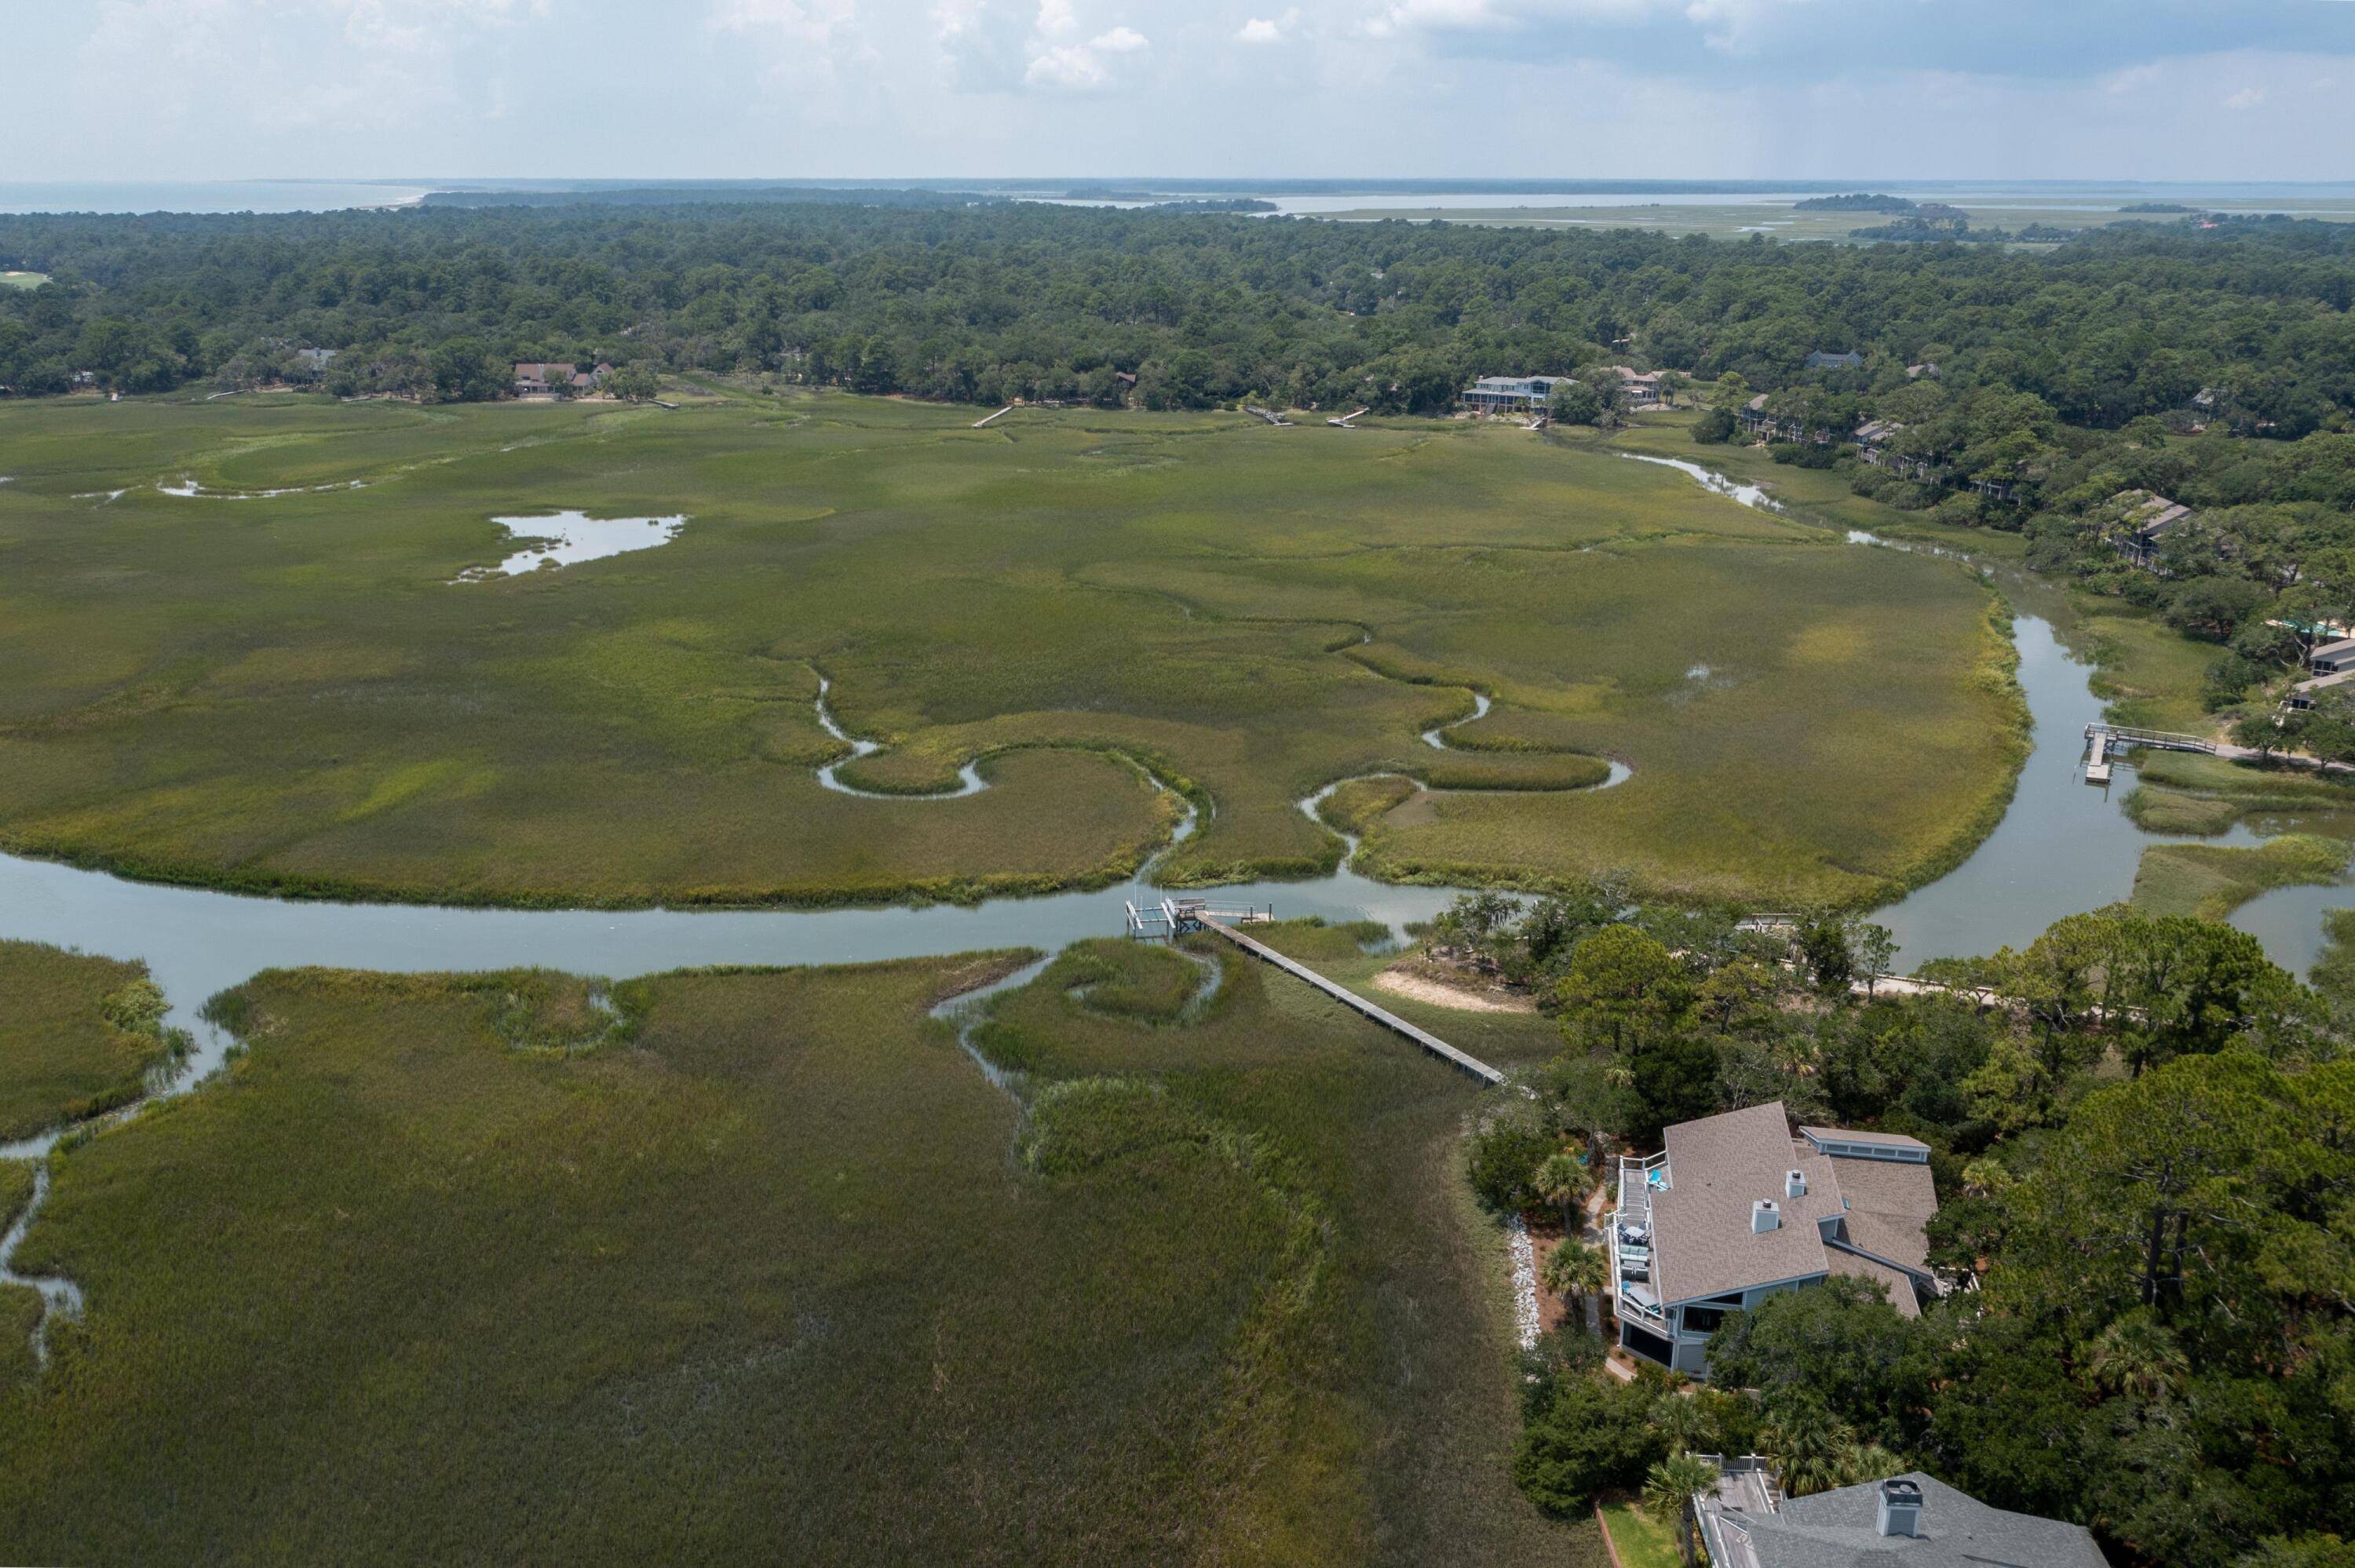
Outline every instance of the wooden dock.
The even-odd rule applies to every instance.
[[[1250,954],[1278,968],[1374,1022],[1408,1038],[1429,1053],[1492,1086],[1504,1083],[1505,1076],[1500,1071],[1472,1057],[1426,1032],[1252,938],[1213,916],[1197,910],[1192,918],[1199,927],[1220,936]]]
[[[2107,784],[2112,777],[2113,759],[2134,748],[2184,751],[2217,756],[2219,749],[2217,742],[2200,736],[2101,724],[2087,725],[2084,732],[2087,743],[2085,781]]]
[[[2105,731],[2093,731],[2088,745],[2084,775],[2086,783],[2108,784],[2112,778],[2112,766],[2109,760],[2110,735]]]
[[[1014,405],[1009,405],[973,423],[972,429],[985,428],[1007,413],[1012,411]]]

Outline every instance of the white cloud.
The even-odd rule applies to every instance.
[[[1150,43],[1144,36],[1123,25],[1082,44],[1050,48],[1032,58],[1024,77],[1030,85],[1069,91],[1096,90],[1111,86],[1114,71],[1112,58],[1144,51]]]
[[[1080,26],[1072,0],[1039,0],[1035,29],[1041,37],[1058,37],[1076,32]]]
[[[2228,95],[2222,101],[2223,108],[2233,111],[2244,111],[2255,108],[2264,103],[2270,95],[2268,90],[2262,86],[2252,86]]]
[[[1246,20],[1234,35],[1236,41],[1255,45],[1272,45],[1284,41],[1287,34],[1296,27],[1301,14],[1297,6],[1286,10],[1279,18],[1252,18]]]
[[[1394,0],[1362,24],[1360,31],[1374,37],[1391,37],[1419,31],[1437,33],[1547,28],[1576,24],[1628,25],[1658,16],[1680,16],[1700,30],[1702,42],[1712,49],[1741,54],[1755,47],[1776,13],[1811,4],[1814,0]]]

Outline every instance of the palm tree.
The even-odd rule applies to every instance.
[[[1676,1518],[1679,1547],[1686,1568],[1693,1568],[1697,1559],[1694,1527],[1695,1499],[1714,1490],[1720,1478],[1716,1467],[1688,1453],[1678,1453],[1653,1465],[1647,1473],[1644,1494],[1645,1507],[1657,1518],[1666,1518],[1672,1510]]]
[[[1841,1457],[1842,1485],[1856,1485],[1883,1479],[1903,1473],[1906,1468],[1904,1461],[1896,1454],[1876,1443],[1853,1444]]]
[[[1532,1183],[1542,1200],[1561,1206],[1565,1237],[1577,1237],[1583,1228],[1573,1216],[1591,1189],[1592,1176],[1587,1167],[1570,1152],[1563,1150],[1551,1154],[1538,1166]]]
[[[1566,1300],[1583,1299],[1601,1292],[1608,1279],[1608,1262],[1602,1251],[1572,1236],[1559,1244],[1548,1256],[1540,1277],[1547,1288]]]
[[[1849,1484],[1849,1462],[1858,1446],[1854,1432],[1819,1405],[1809,1403],[1794,1403],[1774,1414],[1760,1434],[1761,1447],[1774,1460],[1784,1491],[1796,1498]]]
[[[2092,1383],[2107,1392],[2154,1402],[2169,1393],[2189,1374],[2189,1361],[2172,1333],[2147,1311],[2135,1311],[2110,1323],[2087,1349],[2083,1367]]]
[[[2015,1184],[2015,1180],[2000,1160],[1991,1157],[1983,1157],[1966,1163],[1962,1173],[1966,1190],[1976,1194],[1993,1196],[1998,1195]]]

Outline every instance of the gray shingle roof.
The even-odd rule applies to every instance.
[[[1776,1102],[1672,1126],[1665,1131],[1668,1186],[1649,1199],[1654,1242],[1653,1286],[1664,1305],[1700,1299],[1839,1271],[1886,1279],[1884,1273],[1827,1245],[1824,1231],[1832,1229],[1851,1245],[1902,1267],[1923,1268],[1928,1250],[1923,1225],[1938,1206],[1927,1163],[1828,1155],[1791,1137],[1785,1106]],[[1900,1135],[1808,1128],[1828,1139],[1926,1150],[1926,1146]],[[1753,1229],[1753,1204],[1762,1198],[1776,1202],[1781,1220],[1776,1229],[1759,1234]],[[1787,1172],[1802,1171],[1806,1190],[1796,1197],[1786,1192]],[[1910,1282],[1902,1294],[1891,1287],[1902,1311],[1914,1306]]]
[[[1694,1299],[1825,1273],[1828,1266],[1818,1223],[1844,1213],[1831,1159],[1795,1146],[1781,1101],[1672,1126],[1665,1131],[1670,1187],[1652,1198],[1657,1289],[1664,1303]],[[1781,1224],[1773,1232],[1753,1233],[1753,1205],[1758,1199],[1773,1199],[1780,1207]],[[1785,1173],[1795,1168],[1806,1174],[1807,1192],[1796,1198],[1785,1193]]]
[[[1918,1268],[1926,1266],[1927,1243],[1923,1227],[1937,1210],[1934,1178],[1929,1165],[1845,1159],[1835,1163],[1841,1192],[1849,1206],[1843,1224],[1849,1242],[1858,1248],[1902,1266]]]
[[[1878,1532],[1879,1481],[1787,1499],[1774,1514],[1741,1516],[1758,1568],[1987,1568],[1991,1564],[2019,1568],[2107,1568],[2106,1561],[2084,1527],[1996,1509],[1918,1471],[1904,1475],[1923,1492],[1918,1536],[1886,1538]]]
[[[1891,1304],[1902,1317],[1912,1319],[1919,1316],[1920,1305],[1912,1278],[1902,1270],[1858,1255],[1835,1248],[1828,1250],[1828,1261],[1831,1274],[1852,1276],[1877,1282],[1884,1287]]]

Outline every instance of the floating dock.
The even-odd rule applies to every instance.
[[[2087,783],[2109,784],[2113,776],[2108,749],[2111,736],[2105,731],[2094,731],[2090,739],[2086,758],[2084,779]]]

